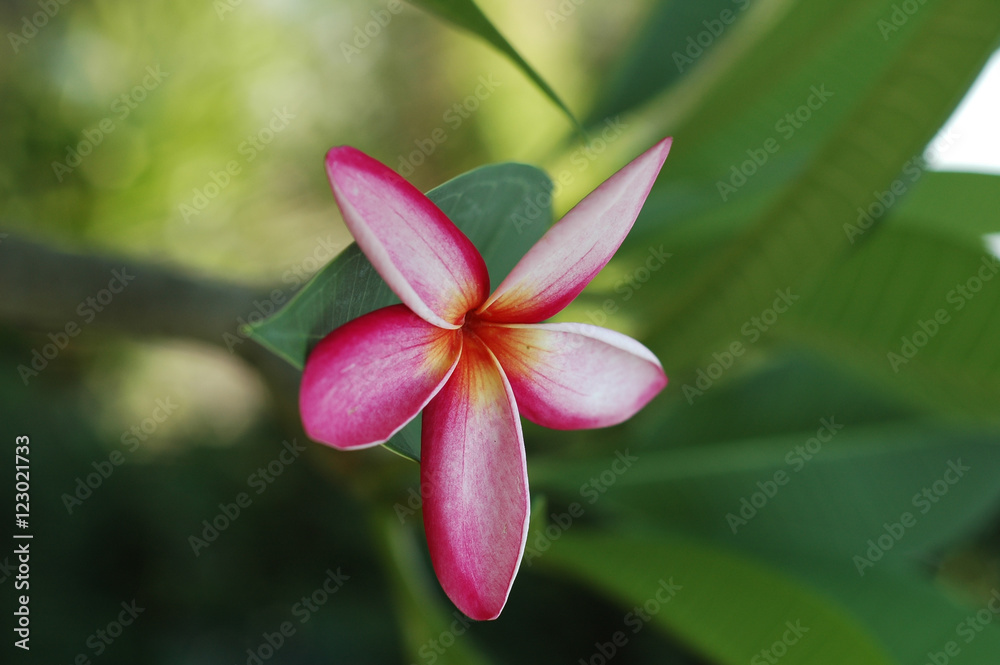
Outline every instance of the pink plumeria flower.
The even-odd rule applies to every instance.
[[[505,604],[525,548],[529,518],[529,498],[524,445],[519,415],[553,429],[597,428],[617,424],[631,417],[665,387],[668,379],[654,354],[634,339],[611,330],[581,323],[543,323],[572,301],[613,256],[631,228],[670,149],[670,138],[663,140],[612,176],[571,210],[537,242],[491,295],[486,263],[468,238],[423,194],[386,166],[351,147],[332,148],[326,156],[327,173],[344,220],[359,246],[402,303],[379,309],[340,326],[319,342],[306,361],[301,387],[300,410],[308,436],[342,450],[382,445],[423,410],[421,445],[421,483],[424,497],[424,520],[432,563],[444,590],[461,611],[475,620],[496,619]]]

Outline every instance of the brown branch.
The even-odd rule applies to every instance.
[[[57,334],[91,327],[115,333],[138,337],[187,338],[218,346],[238,355],[258,369],[272,390],[280,410],[294,409],[299,375],[295,370],[252,341],[238,336],[238,321],[254,311],[254,301],[266,299],[266,291],[242,285],[192,276],[171,268],[135,259],[67,253],[0,232],[0,324]]]

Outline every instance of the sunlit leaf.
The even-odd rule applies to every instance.
[[[1000,260],[990,254],[971,230],[985,222],[970,217],[966,223],[946,219],[935,229],[919,218],[909,221],[893,220],[857,239],[858,250],[836,262],[825,272],[814,289],[803,293],[802,301],[774,331],[775,337],[810,346],[878,382],[880,387],[938,411],[990,421],[1000,421],[1000,349],[995,340],[1000,321]]]
[[[771,305],[778,289],[804,293],[840,255],[851,248],[841,225],[857,218],[857,208],[868,205],[874,193],[886,189],[941,125],[993,49],[1000,30],[1000,13],[994,3],[983,0],[926,3],[922,22],[875,84],[871,86],[819,151],[808,158],[799,176],[744,237],[740,238],[697,278],[682,300],[669,307],[655,322],[654,347],[666,365],[685,369],[676,375],[678,388],[692,379],[699,364],[740,336],[742,326]],[[901,101],[921,99],[920,105]]]
[[[811,156],[841,132],[844,124],[902,58],[917,59],[925,54],[910,44],[923,27],[938,19],[930,10],[932,2],[897,24],[887,19],[899,10],[897,2],[764,0],[750,3],[731,3],[729,7],[697,6],[701,21],[667,45],[651,27],[658,19],[652,18],[641,41],[646,50],[628,57],[617,77],[625,77],[641,90],[660,81],[663,93],[644,107],[601,110],[600,114],[627,112],[634,124],[648,123],[678,137],[677,146],[633,231],[633,243],[652,235],[680,246],[690,237],[716,236],[744,228],[779,204],[781,194],[802,172]],[[696,57],[680,79],[663,74],[677,71],[677,65],[652,56],[665,49],[682,58],[689,49]],[[738,18],[715,36],[722,11],[733,10]],[[896,161],[897,172],[924,147],[917,145]],[[884,89],[886,96],[921,94],[914,88],[904,92]],[[663,3],[657,11],[669,15],[672,3]],[[825,100],[813,95],[813,89],[829,92]],[[963,19],[950,18],[947,24],[958,26]],[[972,74],[965,73],[960,84],[967,85]]]
[[[907,183],[907,190],[898,204],[890,210],[887,216],[888,228],[920,229],[955,244],[962,244],[976,252],[981,251],[984,246],[983,235],[1000,233],[1000,217],[997,213],[1000,208],[1000,176],[969,173],[925,172],[913,183]]]

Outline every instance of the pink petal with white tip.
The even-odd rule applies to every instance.
[[[529,498],[522,432],[513,393],[494,357],[474,336],[466,335],[460,362],[446,385],[424,410],[421,459],[421,484],[424,497],[424,520],[433,567],[445,591],[459,609],[474,620],[496,619],[505,604],[524,550],[529,516]]]
[[[535,423],[554,429],[579,429],[605,427],[623,422],[645,406],[668,382],[658,358],[644,346],[628,336],[600,327],[577,323],[535,324],[484,324],[476,327],[476,333],[497,357],[511,385],[521,414]]]
[[[383,443],[419,413],[446,381],[455,367],[461,352],[463,334],[431,325],[402,305],[395,305],[371,312],[336,329],[319,342],[307,359],[300,389],[300,411],[306,433],[313,439],[341,449],[360,448]]]
[[[482,319],[501,322],[533,323],[545,320],[560,311],[575,298],[612,257],[632,227],[669,151],[672,139],[668,138],[661,141],[614,174],[575,206],[535,244],[488,299],[477,311]]]
[[[327,174],[346,224],[362,250],[389,286],[411,310],[430,323],[445,328],[459,328],[467,311],[480,305],[488,293],[489,279],[484,261],[469,239],[425,196],[395,172],[376,160],[349,146],[332,148],[326,155]]]

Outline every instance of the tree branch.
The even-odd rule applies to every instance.
[[[51,333],[69,333],[74,325],[80,329],[92,327],[129,336],[181,338],[193,339],[223,348],[238,355],[258,369],[272,390],[281,410],[294,409],[299,379],[297,371],[254,342],[238,336],[238,321],[254,310],[254,301],[266,298],[265,291],[237,284],[193,277],[170,268],[135,259],[66,253],[7,234],[0,233],[0,323]]]

